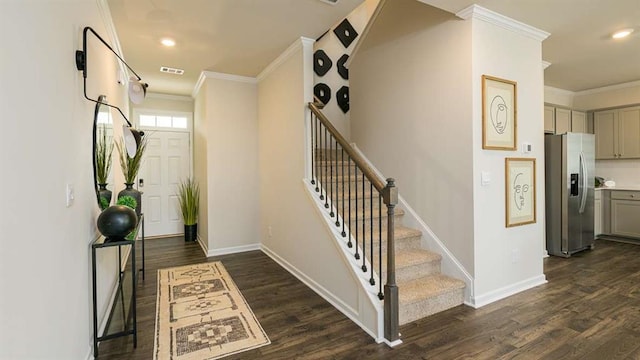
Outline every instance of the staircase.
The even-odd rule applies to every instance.
[[[464,295],[465,282],[441,274],[441,256],[421,247],[422,234],[419,230],[403,226],[402,221],[405,212],[399,208],[395,212],[394,230],[395,236],[395,274],[399,292],[399,325],[405,324],[462,304]],[[342,152],[334,150],[321,149],[315,153],[315,159],[320,176],[320,186],[327,190],[328,197],[327,202],[344,220],[353,237],[363,239],[367,248],[362,251],[369,263],[377,269],[378,261],[376,252],[369,249],[381,249],[382,274],[378,274],[380,279],[386,279],[387,273],[386,256],[387,250],[387,231],[380,231],[381,236],[376,236],[379,229],[386,230],[387,218],[386,209],[380,207],[381,203],[375,190],[366,178],[353,162],[342,161]],[[322,185],[322,181],[325,171],[328,175]],[[351,218],[351,228],[347,225]],[[362,248],[362,240],[357,244]],[[347,208],[351,202],[351,211]],[[341,211],[344,204],[345,212]]]

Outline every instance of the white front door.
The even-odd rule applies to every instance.
[[[184,232],[183,224],[177,196],[177,186],[181,181],[190,176],[190,132],[166,131],[157,129],[146,132],[148,143],[143,163],[140,170],[138,180],[138,189],[143,192],[142,197],[142,209],[145,221],[145,236],[159,236],[179,234]]]

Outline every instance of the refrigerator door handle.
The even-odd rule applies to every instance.
[[[584,157],[584,153],[580,151],[580,164],[582,176],[582,184],[581,203],[579,211],[580,214],[584,213],[585,208],[587,200],[587,194],[588,178],[587,169]]]

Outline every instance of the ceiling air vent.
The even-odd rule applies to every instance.
[[[332,4],[330,5],[335,5],[339,0],[319,0],[325,3]]]
[[[182,75],[184,74],[184,70],[182,69],[173,68],[169,67],[162,66],[160,69],[161,72],[166,73],[178,75]]]

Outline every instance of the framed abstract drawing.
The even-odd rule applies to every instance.
[[[516,150],[517,113],[517,83],[513,81],[498,78],[486,75],[482,75],[482,119],[483,149],[498,150]]]
[[[506,218],[506,227],[510,227],[534,223],[536,222],[536,186],[535,182],[536,176],[536,158],[505,158],[505,184]]]

